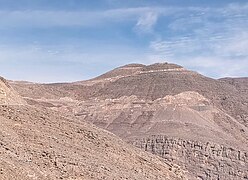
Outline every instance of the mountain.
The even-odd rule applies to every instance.
[[[182,170],[175,163],[167,162],[157,156],[147,153],[127,144],[114,135],[91,124],[87,123],[72,116],[65,117],[63,114],[41,107],[37,108],[26,104],[24,100],[13,90],[2,77],[0,81],[0,86],[6,100],[1,97],[6,104],[0,106],[0,179],[3,180],[50,179],[80,179],[84,180],[91,179],[148,179],[191,179],[187,172]]]
[[[248,125],[248,116],[247,99],[245,99],[241,96],[237,87],[223,80],[218,80],[206,77],[196,72],[187,70],[178,65],[165,63],[157,63],[155,64],[146,66],[138,64],[131,64],[117,68],[98,77],[90,80],[75,83],[45,84],[36,84],[12,82],[11,85],[24,97],[35,99],[39,99],[42,97],[46,99],[58,99],[62,97],[69,97],[75,100],[86,100],[94,98],[102,99],[113,98],[119,98],[123,96],[129,96],[133,95],[143,99],[153,100],[164,97],[167,95],[175,95],[187,91],[193,91],[198,93],[211,100],[212,103],[219,108],[225,111],[247,127]]]
[[[49,84],[35,84],[15,82],[11,82],[11,86],[21,94],[29,104],[38,107],[46,107],[55,111],[62,112],[67,116],[75,116],[83,121],[87,121],[107,130],[117,135],[127,142],[147,151],[157,155],[169,162],[178,164],[184,170],[196,179],[248,179],[248,142],[248,135],[247,80],[212,79],[195,72],[186,69],[179,65],[166,63],[157,63],[151,65],[131,64],[117,68],[98,77],[89,80],[71,83]]]

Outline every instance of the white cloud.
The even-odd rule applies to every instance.
[[[219,53],[223,55],[230,56],[244,56],[248,57],[248,32],[243,30],[243,31],[241,30],[235,33],[234,31],[234,34],[230,35],[229,39],[226,39],[223,43],[219,43],[219,45],[215,45],[215,47],[216,51],[220,51],[216,53]],[[248,31],[248,28],[247,29]]]
[[[16,29],[24,27],[31,27],[48,28],[58,26],[66,27],[77,26],[99,26],[110,23],[119,23],[128,22],[134,25],[135,30],[139,33],[146,33],[154,35],[154,39],[150,43],[150,53],[145,50],[138,50],[130,48],[123,50],[119,47],[111,46],[109,51],[106,50],[90,52],[79,50],[78,49],[71,51],[64,47],[60,48],[48,48],[32,46],[0,48],[0,62],[7,64],[14,62],[22,61],[27,63],[46,62],[45,64],[50,64],[47,62],[58,62],[85,63],[90,62],[97,63],[110,62],[115,65],[136,62],[147,63],[167,60],[171,62],[174,62],[215,77],[228,76],[240,76],[247,75],[248,63],[248,5],[241,5],[233,4],[228,6],[219,8],[200,8],[190,7],[185,9],[180,7],[147,7],[127,8],[104,10],[90,12],[82,11],[0,11],[0,28],[7,28],[16,27]],[[163,24],[172,35],[163,34],[163,32],[156,32],[155,26],[158,25],[158,19],[169,15],[171,23],[167,26],[166,22]],[[97,46],[105,47],[102,43]],[[92,51],[96,47],[92,47]]]
[[[141,18],[138,24],[141,26],[145,26],[147,27],[152,25],[156,20],[156,14],[151,12],[152,8],[144,7],[139,7],[135,8],[112,9],[108,10],[88,11],[55,11],[37,10],[15,11],[0,11],[0,16],[5,18],[0,18],[0,26],[5,27],[40,27],[63,26],[98,26],[104,23],[108,23],[111,21],[129,21],[131,20],[136,21],[140,16]],[[143,17],[144,13],[146,15]]]
[[[176,37],[168,40],[159,40],[151,41],[150,44],[150,48],[156,52],[162,53],[165,54],[171,54],[175,55],[179,53],[181,54],[186,53],[190,53],[195,51],[201,48],[196,40],[190,37],[184,36],[180,37]]]
[[[152,32],[153,28],[153,27],[156,23],[158,18],[158,14],[155,12],[148,12],[144,14],[138,19],[138,20],[136,24],[136,29],[137,27],[140,31],[145,32]]]
[[[175,62],[213,77],[236,76],[247,76],[248,62],[248,4],[244,5],[231,4],[225,7],[205,9],[194,9],[192,8],[184,11],[182,10],[176,17],[168,27],[177,35],[171,37],[167,36],[163,37],[162,35],[158,38],[150,42],[150,48],[153,53],[152,57],[161,58],[165,58],[171,62]]]
[[[225,58],[213,56],[205,57],[200,56],[196,57],[192,57],[191,59],[186,58],[186,59],[180,61],[180,62],[188,67],[198,71],[199,72],[203,73],[205,75],[212,74],[212,77],[218,78],[225,77],[235,77],[246,76],[247,71],[248,63],[247,59],[238,60],[238,62],[237,63],[235,59]]]

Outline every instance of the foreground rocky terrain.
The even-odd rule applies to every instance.
[[[32,106],[38,108],[45,108],[62,113],[69,118],[73,116],[82,121],[87,121],[116,134],[130,144],[161,157],[167,162],[179,165],[181,170],[193,179],[248,179],[248,106],[247,91],[248,83],[247,78],[240,78],[236,79],[226,78],[218,80],[209,78],[174,64],[163,63],[150,65],[132,64],[117,68],[98,77],[90,80],[72,83],[48,84],[40,84],[25,82],[10,82],[11,86]]]
[[[143,180],[158,179],[191,179],[187,172],[182,170],[175,163],[167,162],[160,158],[127,144],[111,133],[79,120],[74,117],[66,117],[59,113],[42,107],[36,108],[26,104],[20,97],[8,84],[3,78],[0,82],[1,93],[5,95],[1,97],[2,103],[0,106],[0,180],[11,180],[42,179],[46,180],[59,179],[80,179],[84,180],[91,179],[138,179]]]

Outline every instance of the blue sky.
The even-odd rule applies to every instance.
[[[19,0],[0,0],[0,75],[12,80],[25,80],[39,82],[55,82],[84,80],[99,75],[118,66],[130,63],[139,63],[148,64],[165,61],[179,64],[189,69],[197,71],[205,75],[215,78],[230,76],[234,77],[241,76],[248,76],[248,2],[244,0],[231,1],[227,0],[208,0],[160,0],[154,1],[140,0]]]

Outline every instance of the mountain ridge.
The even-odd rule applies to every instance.
[[[133,64],[122,66],[97,77],[89,80],[78,82],[62,84],[39,84],[11,83],[14,89],[19,92],[26,101],[31,105],[37,107],[44,107],[64,114],[67,116],[74,116],[83,121],[92,123],[117,135],[127,142],[156,155],[160,156],[168,162],[175,162],[184,170],[197,179],[246,179],[248,176],[247,152],[248,136],[248,112],[247,83],[246,79],[213,79],[202,75],[196,72],[188,70],[179,65],[164,63],[157,63],[150,65]]]

